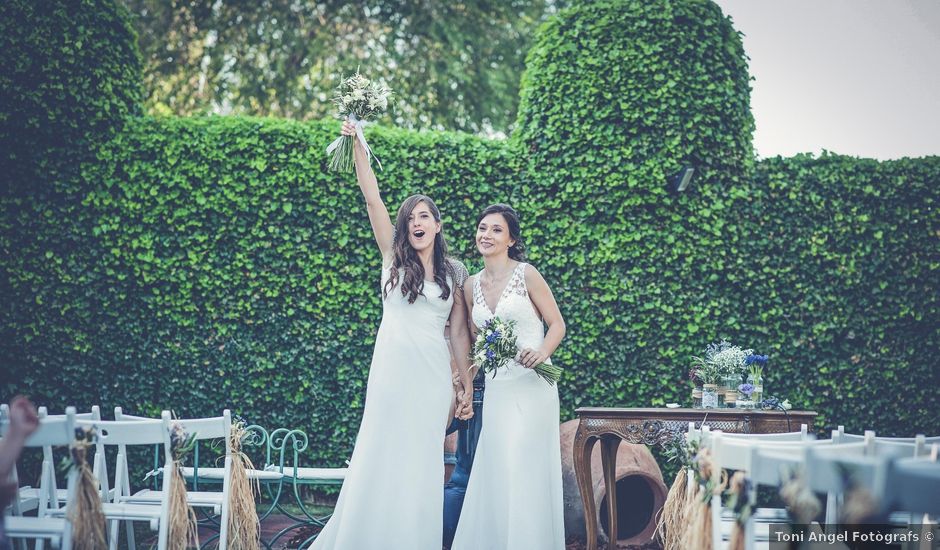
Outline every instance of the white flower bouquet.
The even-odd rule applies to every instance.
[[[341,117],[355,124],[357,137],[361,142],[370,160],[375,156],[367,144],[362,129],[367,120],[384,111],[388,105],[388,100],[392,93],[390,89],[364,77],[358,72],[343,80],[336,90],[336,94],[333,99]],[[351,136],[340,136],[327,147],[327,154],[329,158],[329,171],[352,172],[354,168],[353,149],[354,143]],[[380,170],[381,162],[376,158]]]

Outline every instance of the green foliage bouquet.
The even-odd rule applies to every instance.
[[[356,125],[356,136],[361,142],[369,158],[375,157],[367,143],[362,130],[367,119],[383,111],[387,108],[391,90],[364,77],[358,72],[347,78],[337,87],[333,102],[337,106],[340,116]],[[330,156],[329,165],[329,171],[350,172],[354,170],[353,150],[354,144],[352,137],[348,136],[340,136],[327,147],[327,155]],[[381,164],[376,156],[376,161],[381,170]]]

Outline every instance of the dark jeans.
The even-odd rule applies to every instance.
[[[444,488],[444,512],[443,545],[449,548],[453,541],[464,499],[476,448],[482,426],[484,379],[482,369],[473,382],[474,387],[473,404],[474,416],[466,421],[454,419],[447,431],[448,434],[458,430],[457,463],[449,481]]]

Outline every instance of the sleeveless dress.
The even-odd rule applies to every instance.
[[[561,457],[559,427],[559,402],[557,389],[517,362],[512,360],[507,367],[486,375],[485,415],[466,494],[452,549],[457,550],[562,550],[565,546]],[[494,316],[516,322],[517,344],[520,348],[539,349],[544,339],[544,326],[529,298],[525,283],[526,264],[519,263],[492,312],[486,304],[476,276],[473,283],[473,321],[479,330],[486,320]]]
[[[444,433],[448,425],[452,391],[450,355],[444,336],[444,328],[453,304],[453,290],[447,300],[440,299],[441,288],[433,281],[425,280],[423,293],[410,305],[397,284],[383,300],[383,313],[371,363],[363,416],[348,470],[332,517],[310,547],[314,550],[440,550],[443,526],[442,518],[444,466],[442,458]],[[390,274],[390,268],[382,270],[382,289]]]

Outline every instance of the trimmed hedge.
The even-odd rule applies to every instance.
[[[517,135],[504,142],[451,133],[417,133],[377,127],[369,135],[386,168],[378,174],[390,210],[415,191],[430,193],[441,207],[452,249],[475,270],[482,266],[471,246],[474,215],[489,202],[507,201],[519,208],[532,262],[550,282],[570,328],[556,359],[569,369],[560,387],[564,420],[579,406],[645,406],[688,401],[687,359],[721,336],[772,355],[767,391],[821,412],[820,429],[842,423],[850,430],[874,429],[884,434],[940,433],[934,389],[938,381],[937,235],[940,158],[879,162],[831,155],[753,162],[745,60],[738,35],[713,3],[691,0],[649,5],[625,0],[573,7],[545,26],[528,63]],[[359,421],[374,338],[380,317],[379,260],[354,178],[326,173],[324,149],[339,125],[241,117],[171,118],[131,117],[119,131],[110,133],[68,183],[77,202],[1,197],[0,248],[14,252],[4,262],[1,352],[18,375],[8,392],[24,391],[45,404],[116,405],[147,414],[169,406],[182,415],[211,414],[226,406],[258,423],[302,427],[311,437],[310,463],[337,464],[350,453]],[[664,179],[685,161],[700,167],[689,192],[668,194]]]
[[[741,276],[735,285],[743,303],[750,340],[784,361],[785,367],[769,376],[770,387],[800,404],[807,403],[820,412],[819,424],[830,428],[842,423],[857,433],[866,428],[889,434],[939,433],[940,343],[940,263],[937,253],[940,156],[881,162],[835,155],[814,158],[805,154],[790,159],[774,158],[760,162],[741,223],[749,230]]]
[[[0,103],[0,172],[21,193],[34,193],[46,186],[68,187],[75,175],[76,166],[87,159],[97,144],[107,140],[122,124],[127,117],[140,114],[142,99],[142,64],[126,9],[116,2],[86,0],[69,1],[6,0],[0,4]]]
[[[728,289],[743,240],[735,216],[748,194],[747,174],[752,164],[751,132],[754,124],[748,108],[749,93],[746,60],[739,37],[713,2],[663,2],[613,1],[588,3],[572,8],[546,24],[530,54],[522,92],[517,138],[528,153],[532,185],[517,206],[539,223],[526,226],[534,251],[565,312],[570,336],[559,351],[559,363],[576,366],[577,375],[566,383],[566,410],[582,405],[662,405],[671,401],[688,401],[684,378],[689,358],[720,334],[736,336],[744,325],[736,312],[738,300]],[[694,164],[698,170],[693,189],[679,196],[667,192],[666,179],[684,163]]]
[[[92,366],[87,357],[72,351],[75,346],[62,344],[78,339],[78,346],[107,321],[94,306],[97,293],[107,292],[110,281],[99,279],[90,267],[100,255],[95,238],[78,222],[87,215],[81,201],[90,183],[82,178],[82,166],[97,163],[97,149],[120,132],[126,118],[141,114],[141,59],[125,8],[113,1],[49,1],[11,0],[0,2],[0,137],[0,244],[4,253],[0,268],[0,294],[4,302],[0,339],[4,367],[0,381],[8,382],[11,375],[38,373],[49,380],[64,365]],[[46,345],[49,357],[31,354],[30,347]],[[18,339],[23,334],[41,334],[40,341]],[[72,388],[62,387],[63,397],[70,398]],[[20,391],[30,392],[32,388],[19,386]]]
[[[89,280],[105,281],[81,307],[92,319],[52,338],[31,317],[46,307],[44,298],[35,303],[29,289],[52,294],[72,283],[33,277],[36,267],[59,258],[42,254],[22,258],[13,292],[21,318],[3,319],[14,331],[12,357],[25,358],[19,386],[46,403],[70,402],[84,408],[96,403],[119,404],[151,414],[170,406],[182,415],[207,415],[227,406],[258,424],[301,427],[309,433],[315,456],[333,464],[347,456],[360,419],[369,362],[381,313],[378,283],[380,261],[358,187],[350,177],[326,173],[324,147],[338,132],[338,124],[237,118],[142,118],[128,123],[126,131],[99,152],[100,162],[87,166],[82,178],[90,183],[79,225],[96,240],[101,256],[87,266]],[[423,190],[438,198],[445,213],[453,248],[468,248],[476,199],[495,200],[503,195],[492,180],[510,181],[520,170],[503,144],[458,134],[416,133],[377,128],[369,137],[386,160],[381,177],[386,200],[393,210],[407,195]]]

